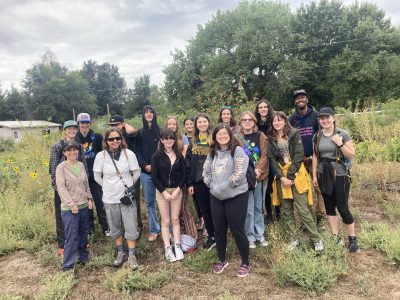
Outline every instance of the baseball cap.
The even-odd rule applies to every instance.
[[[306,90],[304,89],[298,89],[300,90],[295,90],[293,93],[293,99],[294,99],[299,95],[303,95],[307,96]]]
[[[111,116],[111,117],[109,121],[109,125],[114,125],[119,124],[124,122],[124,118],[120,115],[115,115]]]
[[[321,108],[318,113],[318,117],[323,116],[333,116],[335,115],[335,111],[332,108],[328,107],[323,107],[325,108]]]
[[[80,148],[80,144],[77,143],[73,141],[68,141],[70,142],[65,143],[63,147],[63,151],[65,151],[70,148],[74,147],[74,148],[78,149]]]
[[[76,121],[72,120],[67,120],[69,121],[65,121],[63,125],[63,130],[64,130],[69,127],[74,127],[78,128],[78,125]]]
[[[87,113],[82,113],[78,114],[77,118],[77,122],[78,124],[81,123],[91,123],[91,119],[89,114]]]

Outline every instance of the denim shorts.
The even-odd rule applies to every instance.
[[[126,240],[136,240],[139,236],[139,232],[137,222],[137,207],[135,202],[131,205],[125,205],[118,203],[116,204],[104,203],[104,207],[106,212],[108,224],[110,229],[110,233],[111,237],[115,239],[122,235],[122,224],[125,232],[124,236]]]

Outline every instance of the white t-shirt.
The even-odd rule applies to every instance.
[[[120,203],[120,200],[124,195],[125,188],[119,176],[117,175],[115,167],[109,154],[105,151],[102,151],[97,154],[94,162],[93,171],[103,174],[102,185],[103,194],[102,199],[104,203],[113,204]],[[116,159],[115,162],[118,169],[122,176],[125,183],[128,187],[132,186],[134,182],[136,182],[140,175],[140,168],[135,154],[130,149],[126,149],[121,152],[118,162]],[[132,177],[130,172],[131,170],[133,175]],[[126,156],[124,152],[124,151],[126,151]]]

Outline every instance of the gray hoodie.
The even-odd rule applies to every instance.
[[[216,198],[220,200],[224,200],[232,198],[247,191],[248,189],[248,185],[246,175],[249,160],[243,149],[240,147],[236,147],[234,157],[231,156],[231,152],[229,150],[221,151],[217,150],[214,159],[212,159],[209,153],[203,168],[203,178],[204,182],[210,189],[210,193]]]

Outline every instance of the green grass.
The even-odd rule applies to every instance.
[[[72,272],[61,272],[54,275],[46,277],[43,283],[43,287],[40,293],[36,299],[41,300],[50,300],[48,299],[57,300],[61,300],[66,298],[73,287],[77,282],[77,281]]]
[[[217,260],[217,258],[216,251],[204,251],[200,249],[199,249],[194,253],[192,253],[186,257],[183,263],[188,269],[194,272],[201,273],[209,273],[213,265]]]
[[[388,262],[392,264],[400,264],[400,226],[394,227],[389,227],[389,225],[380,223],[367,223],[362,225],[362,230],[360,236],[360,242],[361,248],[374,249],[380,251],[384,253]]]
[[[9,294],[10,293],[3,293],[5,294],[0,294],[0,300],[22,300],[23,298],[22,296]]]

